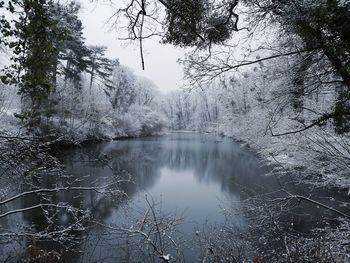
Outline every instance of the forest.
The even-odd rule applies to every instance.
[[[183,50],[183,55],[178,61],[184,72],[183,86],[176,90],[160,89],[151,78],[138,75],[134,70],[120,62],[117,54],[110,58],[107,44],[90,45],[85,38],[81,13],[88,0],[0,0],[0,261],[7,262],[264,262],[350,262],[350,0],[109,0],[93,0],[94,5],[109,5],[114,15],[105,19],[113,34],[136,46],[141,68],[153,66],[147,58],[146,42],[158,43]],[[188,215],[197,224],[189,229],[186,225],[186,215],[192,203],[215,215],[215,220]],[[171,192],[177,190],[174,198],[182,205],[174,209],[168,208]],[[219,211],[210,203],[212,199],[226,198],[227,192],[230,199],[218,201]],[[198,197],[179,201],[188,192]],[[141,204],[135,208],[137,199]]]

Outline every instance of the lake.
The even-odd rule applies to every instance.
[[[348,197],[342,192],[335,189],[314,189],[294,181],[292,176],[281,178],[267,174],[272,170],[253,152],[231,139],[215,135],[185,132],[174,132],[161,136],[132,139],[87,145],[82,147],[63,151],[59,156],[69,177],[58,177],[57,174],[47,175],[40,183],[40,187],[51,188],[67,184],[82,187],[94,185],[102,188],[97,191],[87,189],[56,193],[49,196],[51,202],[70,204],[80,208],[90,215],[79,223],[80,228],[66,233],[69,237],[66,242],[67,247],[74,248],[75,252],[62,252],[64,247],[56,242],[43,242],[45,248],[59,251],[63,253],[65,262],[161,262],[158,258],[160,254],[176,256],[178,261],[193,262],[203,261],[203,248],[200,243],[205,241],[205,230],[220,231],[221,227],[228,224],[238,232],[244,234],[254,222],[246,214],[245,201],[252,196],[264,196],[268,193],[278,192],[282,187],[288,191],[319,200],[344,212],[350,214],[349,207],[339,205],[348,201]],[[305,202],[293,208],[293,213],[287,209],[281,217],[290,227],[290,231],[305,233],[319,226],[336,223],[337,214]],[[40,231],[50,228],[57,230],[75,223],[75,218],[68,212],[56,212],[51,222],[44,218],[41,209],[24,213],[20,220]],[[31,197],[22,202],[23,207],[34,204],[42,197]],[[3,253],[10,253],[9,244],[2,247]],[[115,194],[121,189],[128,196]],[[118,189],[114,188],[114,182],[119,180]],[[155,251],[154,245],[159,246],[159,251]],[[254,257],[252,250],[249,256]]]

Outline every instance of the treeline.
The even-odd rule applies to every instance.
[[[245,141],[274,163],[284,167],[298,170],[308,178],[314,173],[313,182],[319,179],[341,185],[347,185],[349,171],[350,149],[349,137],[350,125],[350,95],[349,40],[350,2],[335,0],[308,1],[304,0],[286,1],[235,0],[221,1],[196,0],[192,1],[176,0],[165,6],[167,13],[163,21],[166,25],[164,41],[177,46],[194,47],[181,62],[184,66],[187,80],[192,92],[180,92],[172,94],[163,108],[170,120],[173,128],[212,131],[235,137]],[[147,3],[153,3],[157,1],[148,0]]]
[[[229,1],[221,6],[219,1],[205,1],[197,0],[198,5],[217,4],[217,11],[230,6],[235,8],[240,3],[242,9],[231,9],[231,15],[228,19],[234,18],[241,28],[230,33],[225,40],[218,43],[209,42],[210,48],[204,50],[199,48],[189,55],[184,61],[187,74],[191,84],[204,83],[243,68],[259,66],[262,62],[273,61],[277,63],[287,63],[289,72],[285,75],[286,83],[289,87],[288,93],[293,97],[293,106],[300,116],[305,110],[302,102],[311,93],[333,92],[337,98],[330,107],[329,111],[319,115],[309,122],[305,122],[302,117],[295,120],[300,122],[297,130],[333,123],[336,133],[341,134],[349,133],[350,129],[349,90],[350,84],[349,51],[349,37],[350,5],[349,1],[330,0],[312,1],[314,2],[300,0],[288,2],[284,1]],[[218,31],[222,24],[217,23]],[[181,0],[177,0],[183,4],[186,3]],[[222,13],[216,13],[220,18]],[[204,22],[199,19],[197,23]],[[278,74],[275,81],[279,79]],[[285,71],[287,67],[282,67]]]
[[[21,109],[17,109],[16,116],[28,130],[37,134],[62,133],[73,139],[102,138],[111,138],[121,136],[137,136],[151,134],[162,130],[164,123],[163,118],[154,111],[156,104],[154,97],[156,93],[156,87],[151,81],[138,78],[128,69],[120,64],[118,60],[111,60],[106,55],[107,48],[103,46],[87,46],[83,34],[83,26],[78,16],[80,4],[73,1],[66,3],[48,0],[32,1],[28,0],[22,1],[13,0],[0,3],[0,9],[3,14],[0,20],[0,38],[1,52],[10,57],[10,63],[3,63],[0,78],[4,89],[10,87],[18,92]]]
[[[300,85],[298,75],[299,57],[284,57],[271,61],[265,61],[248,68],[242,69],[234,74],[228,74],[211,83],[191,92],[185,91],[173,92],[166,97],[162,106],[163,111],[170,121],[170,126],[174,129],[210,132],[229,136],[246,143],[259,152],[262,156],[280,167],[285,167],[278,172],[296,174],[295,170],[302,170],[298,174],[310,179],[315,183],[315,177],[322,182],[344,186],[348,179],[349,169],[350,147],[348,134],[344,133],[346,125],[337,126],[337,123],[329,121],[313,125],[315,121],[333,111],[344,91],[341,85],[337,86],[337,82],[331,83],[325,88],[314,84],[314,79],[310,77],[315,72],[312,68],[305,72],[309,77],[304,81],[305,88],[301,94],[295,92],[295,85]]]

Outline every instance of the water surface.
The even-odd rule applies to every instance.
[[[239,214],[241,193],[242,189],[248,188],[255,191],[266,192],[278,187],[277,178],[264,176],[269,169],[253,153],[246,149],[242,149],[239,144],[230,139],[207,134],[176,132],[164,136],[125,140],[89,146],[65,156],[64,158],[68,171],[78,177],[90,174],[97,176],[113,176],[113,172],[103,167],[97,168],[80,161],[81,157],[87,155],[91,158],[106,156],[111,159],[112,165],[115,171],[127,171],[130,175],[135,184],[124,188],[130,199],[126,205],[129,207],[140,209],[147,207],[145,197],[152,199],[161,204],[163,212],[173,214],[184,218],[183,222],[178,228],[184,236],[189,238],[204,224],[224,224],[225,218],[222,212],[228,202],[231,208],[238,210],[234,219],[238,228],[244,229],[246,224],[245,219]],[[104,210],[97,215],[109,224],[120,224],[125,213],[125,208],[108,202],[102,206]],[[186,251],[186,262],[196,262],[195,253]],[[104,249],[103,254],[109,253],[109,258],[114,258],[113,252]],[[93,237],[91,243],[97,242]],[[97,258],[102,254],[97,252]]]
[[[142,217],[145,210],[149,208],[148,202],[157,204],[157,211],[183,218],[174,236],[189,240],[205,225],[220,225],[225,223],[227,219],[223,212],[229,207],[231,211],[230,221],[234,223],[238,230],[244,232],[250,223],[242,211],[242,200],[247,198],[247,193],[258,194],[273,192],[283,187],[294,192],[316,198],[331,205],[333,200],[347,201],[347,197],[334,190],[314,189],[295,182],[289,178],[279,179],[275,176],[265,176],[271,170],[253,152],[230,139],[214,135],[194,133],[176,132],[161,136],[117,141],[90,145],[75,149],[64,151],[60,157],[68,174],[72,175],[69,180],[80,186],[103,185],[115,178],[130,178],[133,183],[124,183],[120,186],[129,198],[120,200],[94,191],[72,192],[61,192],[50,197],[54,203],[64,202],[87,209],[95,219],[107,226],[122,226],[129,227]],[[100,226],[90,226],[83,234],[79,233],[79,242],[73,246],[81,253],[73,253],[64,258],[68,262],[126,262],[130,251],[119,248],[118,234],[111,232]],[[300,214],[287,215],[295,230],[304,232],[324,223],[323,219],[332,220],[337,216],[311,204],[305,204],[299,207]],[[56,214],[54,222],[46,222],[41,210],[24,213],[20,219],[40,231],[49,227],[69,225],[72,220],[68,214],[63,212]],[[65,177],[48,175],[40,183],[40,187],[48,188],[67,183]],[[198,250],[187,246],[184,250],[184,261],[189,262],[198,262]],[[34,204],[39,200],[27,198],[23,202],[22,207]],[[349,214],[349,209],[344,206],[338,208]],[[6,255],[8,247],[0,246]],[[56,245],[52,244],[54,250]]]

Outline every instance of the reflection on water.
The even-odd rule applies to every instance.
[[[156,195],[170,195],[174,192],[193,197],[186,202],[190,207],[192,201],[200,200],[199,192],[208,191],[205,200],[236,195],[238,197],[241,186],[256,188],[274,188],[275,182],[271,183],[274,179],[259,176],[265,173],[265,169],[261,167],[254,155],[241,149],[239,145],[229,139],[221,138],[217,139],[210,135],[186,133],[173,133],[168,136],[119,141],[91,146],[75,151],[64,157],[68,171],[77,176],[85,176],[91,174],[97,177],[113,176],[112,171],[105,167],[96,167],[85,160],[81,163],[81,157],[93,159],[99,156],[108,155],[112,160],[113,170],[129,172],[136,183],[136,187],[126,189],[129,195],[133,195],[137,188]],[[178,201],[179,208],[183,208],[184,202]]]
[[[273,177],[268,178],[261,176],[266,172],[266,168],[261,166],[254,155],[247,151],[242,150],[239,145],[226,138],[216,138],[211,135],[187,133],[173,133],[166,136],[112,142],[107,144],[89,147],[80,151],[94,157],[106,155],[112,158],[112,165],[115,170],[122,171],[127,171],[135,182],[135,186],[128,186],[127,193],[135,200],[147,194],[162,200],[163,207],[167,210],[175,210],[185,213],[187,218],[193,221],[202,221],[207,219],[213,222],[222,220],[219,203],[229,198],[239,202],[241,187],[248,187],[256,190],[267,191],[276,187],[277,183]],[[71,161],[67,166],[70,172],[76,175],[92,174],[96,176],[106,176],[110,171],[100,168],[91,168],[73,158],[78,154],[74,151],[74,156],[65,156]]]
[[[94,191],[74,192],[60,192],[50,196],[51,202],[56,203],[64,202],[88,209],[95,218],[107,224],[114,224],[131,223],[126,222],[137,209],[146,207],[145,196],[151,197],[161,203],[162,210],[166,212],[173,212],[185,218],[184,223],[178,228],[181,233],[189,237],[202,223],[215,224],[220,224],[224,222],[221,205],[227,201],[237,212],[233,219],[239,229],[244,229],[247,223],[240,212],[242,195],[242,190],[248,190],[255,193],[264,193],[279,189],[281,181],[272,176],[264,176],[268,169],[260,163],[255,155],[248,151],[241,148],[239,144],[229,139],[204,134],[186,133],[172,133],[165,136],[118,141],[93,145],[67,151],[60,157],[65,165],[66,169],[73,176],[68,179],[81,186],[96,185],[102,185],[119,175],[130,176],[134,184],[126,183],[121,186],[130,199],[124,203]],[[65,260],[69,262],[115,262],[122,254],[127,252],[116,249],[118,238],[101,227],[95,226],[84,232],[84,239],[75,244],[82,253],[71,255]],[[68,225],[72,219],[69,214],[62,212],[55,216],[55,222],[48,222],[44,218],[41,210],[35,210],[24,213],[17,221],[25,222],[28,227],[35,228],[39,231],[49,228],[56,229],[60,226]],[[66,183],[67,178],[55,175],[47,175],[40,182],[40,188],[50,188]],[[29,206],[38,202],[37,198],[22,199],[22,207]],[[186,262],[195,262],[194,258],[195,252],[185,251]],[[300,186],[298,190],[301,194],[309,189]],[[0,245],[3,252],[8,254],[7,247]],[[308,208],[314,216],[319,212]],[[97,159],[108,159],[108,162],[98,162]]]
[[[128,171],[135,184],[126,184],[124,188],[131,200],[122,208],[105,200],[103,204],[98,205],[94,204],[94,214],[109,224],[121,224],[126,210],[131,207],[135,208],[146,207],[145,196],[149,196],[162,203],[162,209],[166,212],[174,212],[178,215],[184,217],[184,223],[178,227],[182,234],[189,238],[202,223],[219,224],[224,223],[224,217],[222,213],[222,203],[229,201],[239,212],[240,206],[240,190],[245,187],[258,191],[268,191],[278,185],[275,178],[262,176],[266,171],[266,167],[262,167],[255,156],[248,151],[242,150],[238,144],[229,139],[204,134],[186,133],[172,133],[167,136],[118,141],[109,143],[90,146],[65,156],[64,158],[68,170],[77,177],[91,174],[95,177],[113,176],[112,171],[103,167],[90,167],[86,159],[104,156],[109,156],[114,171]],[[110,250],[107,245],[101,245],[98,249],[94,249],[94,255],[87,253],[83,256],[84,260],[93,258],[97,260],[102,254],[112,262],[121,252],[117,250]],[[96,242],[103,242],[96,236],[101,236],[102,229],[95,229],[94,234],[90,234],[83,247],[90,251],[95,247]],[[238,211],[235,219],[237,227],[244,228],[245,223]],[[193,252],[185,251],[187,258],[186,262],[192,262]],[[84,162],[80,161],[83,156]]]

